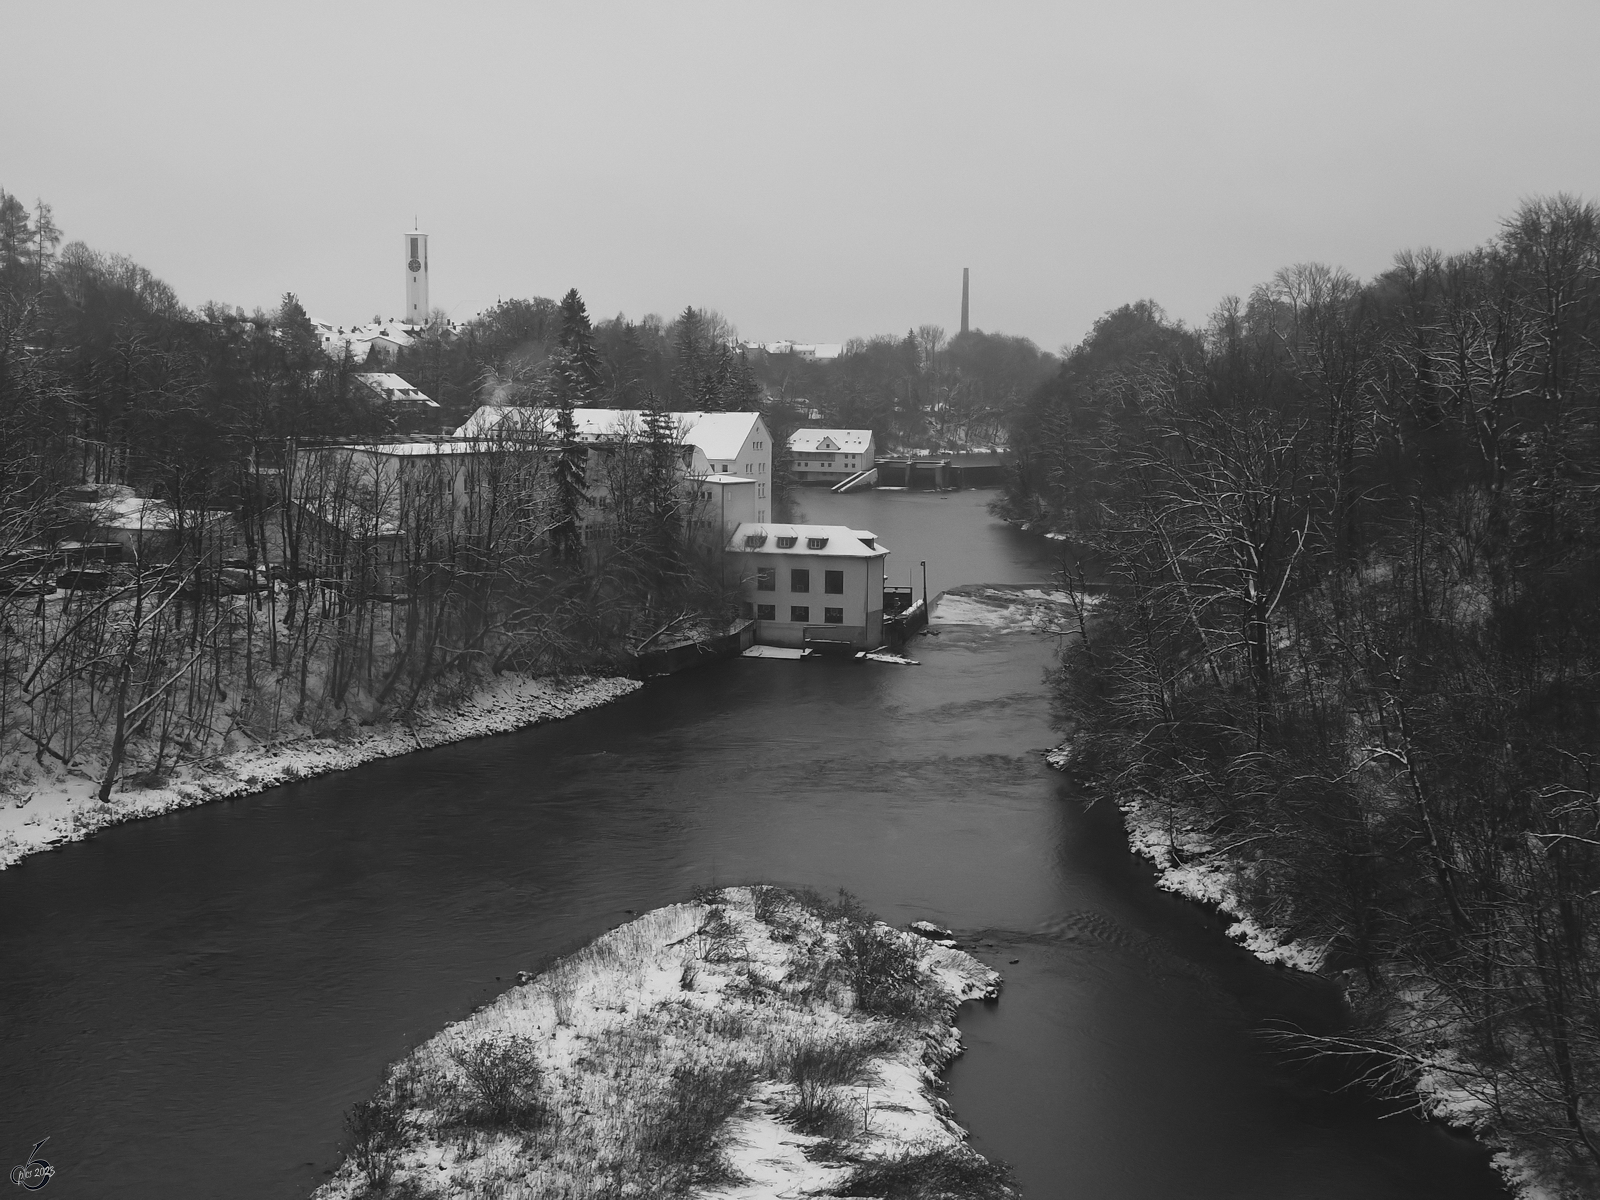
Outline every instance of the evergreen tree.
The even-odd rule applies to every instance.
[[[678,468],[679,438],[671,417],[663,408],[656,392],[650,391],[645,398],[644,427],[647,443],[643,500],[647,525],[646,533],[647,551],[657,571],[664,571],[677,560],[682,541],[680,491]]]
[[[583,392],[584,376],[582,368],[566,348],[557,348],[550,365],[551,400],[555,413],[555,429],[558,447],[555,476],[555,516],[551,536],[552,546],[557,559],[573,563],[580,557],[582,548],[582,516],[587,497],[587,447],[579,440],[574,411],[577,406],[575,399]]]
[[[585,304],[577,290],[573,287],[563,298],[560,305],[561,327],[559,343],[567,358],[567,380],[566,399],[574,407],[592,407],[598,400],[603,389],[602,364]]]
[[[0,275],[8,279],[15,279],[28,258],[28,250],[34,239],[34,232],[30,223],[27,210],[15,196],[0,190]]]
[[[675,359],[672,374],[674,392],[679,401],[688,405],[699,404],[705,367],[704,323],[700,313],[689,305],[678,318],[674,342]]]

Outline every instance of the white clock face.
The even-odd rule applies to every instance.
[[[421,264],[420,260],[416,258],[411,258],[408,263],[408,268],[412,273],[419,272],[421,268]]]

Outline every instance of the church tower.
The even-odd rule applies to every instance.
[[[429,321],[428,269],[427,234],[413,229],[404,235],[406,280],[406,307],[404,321],[422,326]]]

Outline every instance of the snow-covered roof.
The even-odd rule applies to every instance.
[[[438,404],[398,374],[387,372],[367,372],[356,374],[356,378],[389,401],[399,401],[423,404],[429,407],[438,408]]]
[[[871,558],[885,556],[891,552],[879,545],[873,532],[843,526],[748,523],[739,524],[727,544],[727,551],[755,553],[774,553],[807,556]],[[824,544],[818,547],[811,544],[820,539]]]
[[[753,412],[674,411],[665,414],[681,434],[683,444],[696,446],[711,460],[731,461],[739,456],[761,416]],[[579,407],[572,412],[580,441],[607,441],[623,436],[644,437],[646,411]],[[485,406],[480,408],[455,432],[458,437],[485,437],[509,421],[521,428],[549,432],[555,428],[555,413],[551,409]]]
[[[809,453],[820,453],[831,452],[849,454],[865,453],[872,440],[872,430],[830,429],[803,428],[794,431],[787,442],[790,452]]]
[[[118,496],[87,503],[83,506],[89,511],[92,523],[99,528],[139,532],[173,530],[179,526],[179,514],[168,502],[153,498],[133,496]],[[228,515],[224,510],[184,511],[183,524],[210,523],[225,519]]]
[[[704,476],[702,482],[722,484],[753,484],[758,482],[755,478],[729,474],[717,473]]]

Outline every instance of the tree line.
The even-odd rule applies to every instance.
[[[1110,311],[1015,414],[1011,441],[1024,449],[998,509],[1014,520],[1051,526],[1071,539],[1064,574],[1080,590],[1094,573],[1110,584],[1085,637],[1066,649],[1056,688],[1076,770],[1110,795],[1129,795],[1239,863],[1247,902],[1269,921],[1330,949],[1329,966],[1344,973],[1362,1027],[1322,1047],[1354,1055],[1374,1076],[1404,1083],[1445,1052],[1452,1083],[1483,1098],[1501,1132],[1542,1155],[1547,1170],[1594,1184],[1600,1165],[1600,944],[1600,725],[1600,209],[1559,195],[1525,202],[1486,244],[1465,252],[1407,251],[1367,283],[1320,264],[1287,267],[1245,298],[1226,298],[1203,329],[1185,328],[1148,300]]]
[[[213,303],[190,311],[164,283],[133,261],[60,240],[47,215],[0,196],[5,236],[0,242],[0,787],[22,795],[41,768],[92,776],[106,800],[120,783],[160,780],[178,762],[255,741],[402,716],[507,667],[546,673],[620,670],[663,629],[721,628],[733,605],[714,554],[697,532],[696,490],[684,479],[681,436],[658,392],[638,391],[639,421],[602,445],[579,442],[571,411],[620,399],[577,290],[553,307],[550,352],[520,374],[492,356],[476,362],[479,393],[544,406],[551,419],[464,444],[394,436],[390,420],[354,378],[366,364],[329,360],[302,305],[290,294],[272,315]]]

